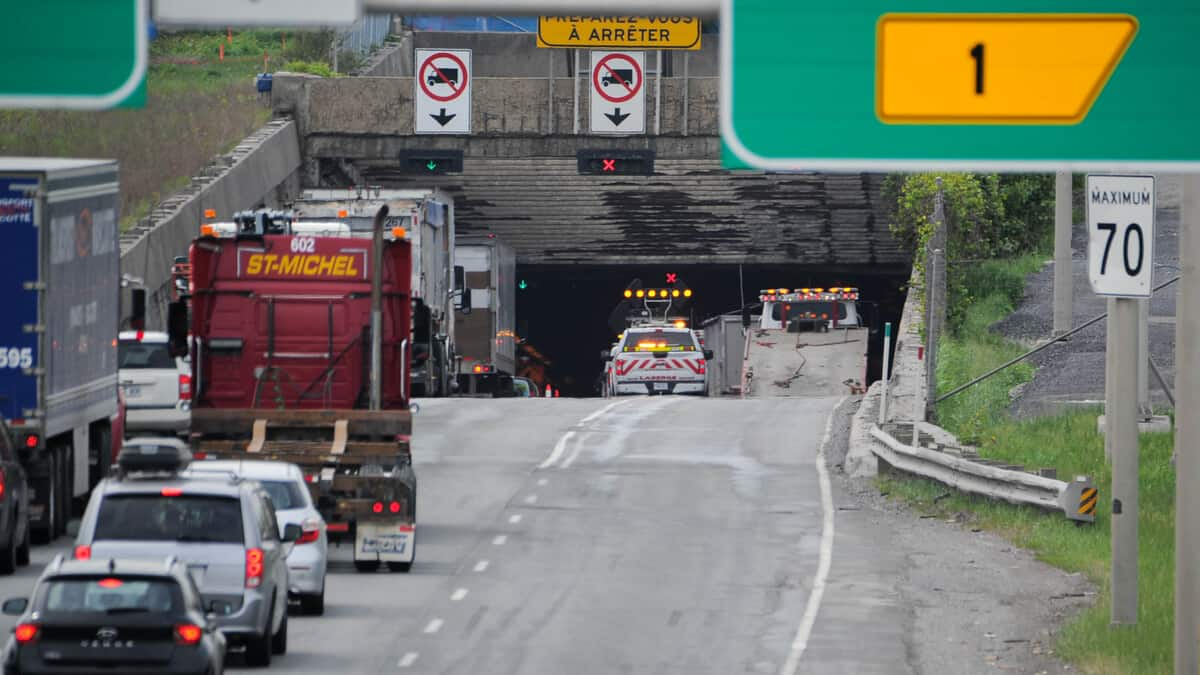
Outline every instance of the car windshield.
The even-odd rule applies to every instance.
[[[44,609],[49,612],[67,612],[72,613],[89,612],[108,613],[174,612],[182,606],[182,594],[174,580],[158,579],[108,577],[82,578],[71,577],[51,579],[44,584]]]
[[[234,543],[244,543],[240,502],[237,498],[184,495],[178,496],[140,495],[109,495],[101,504],[94,536],[95,540],[167,541]]]
[[[293,481],[275,481],[259,480],[268,494],[276,510],[284,510],[308,507],[308,501],[305,496],[304,489]]]
[[[174,360],[170,355],[166,344],[121,340],[118,347],[119,369],[175,369],[176,365]]]
[[[629,333],[623,348],[623,352],[668,351],[694,351],[696,348],[693,336],[689,332],[679,331],[657,331],[647,332]]]

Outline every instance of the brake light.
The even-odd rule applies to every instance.
[[[389,509],[391,513],[399,513],[401,507],[400,503],[394,501],[389,504]]]
[[[382,502],[375,502],[372,506],[372,511],[377,514],[383,512],[383,506]]]
[[[256,588],[261,585],[264,568],[264,555],[262,550],[258,548],[251,548],[246,551],[245,576],[245,586],[248,588]]]
[[[182,401],[189,401],[192,399],[191,376],[187,374],[180,374],[178,377],[178,398]]]
[[[174,630],[175,642],[177,645],[190,646],[198,644],[202,637],[203,631],[200,627],[193,624],[177,624]]]
[[[39,632],[39,628],[37,624],[27,623],[23,623],[17,625],[14,631],[16,641],[21,644],[28,644],[34,641],[37,637]]]
[[[303,544],[316,542],[319,538],[321,522],[316,519],[307,519],[301,524],[302,530],[302,536],[295,542],[298,544]]]
[[[90,545],[77,545],[74,549],[74,558],[77,560],[91,560],[91,549]]]
[[[4,496],[6,485],[6,475],[4,470],[0,467],[0,497]]]
[[[40,437],[36,434],[31,434],[26,436],[25,437],[25,444],[26,448],[31,449],[37,448],[40,442]]]
[[[184,493],[181,488],[173,487],[167,487],[160,490],[161,496],[168,497],[176,497],[180,496]]]
[[[105,578],[96,582],[98,586],[105,589],[113,589],[121,587],[124,583],[119,579],[109,577],[111,578]]]

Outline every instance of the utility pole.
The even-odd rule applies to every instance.
[[[1071,330],[1073,321],[1073,273],[1072,250],[1073,209],[1072,196],[1072,173],[1060,170],[1056,175],[1055,183],[1054,256],[1054,286],[1053,335],[1057,337]]]
[[[939,339],[944,326],[947,288],[945,258],[948,237],[946,229],[942,180],[939,176],[936,180],[937,191],[935,197],[934,213],[932,219],[934,226],[933,232],[927,245],[926,280],[926,360],[925,364],[926,380],[926,391],[924,411],[924,420],[934,421],[936,408],[936,371]]]
[[[1200,382],[1194,375],[1200,367],[1200,232],[1197,221],[1200,217],[1200,177],[1189,175],[1184,178],[1179,241],[1179,257],[1182,270],[1182,282],[1176,296],[1176,372],[1185,375],[1176,377],[1176,435],[1175,574],[1174,671],[1176,675],[1195,675],[1200,669],[1200,493],[1200,418]]]

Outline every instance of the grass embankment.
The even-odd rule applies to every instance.
[[[951,490],[931,481],[890,477],[881,479],[882,488],[931,514],[969,513],[975,526],[997,532],[1019,546],[1032,550],[1040,559],[1068,571],[1083,573],[1100,588],[1098,602],[1064,627],[1056,649],[1059,655],[1077,664],[1085,673],[1162,675],[1172,668],[1174,536],[1174,472],[1170,462],[1173,441],[1170,434],[1144,435],[1141,440],[1139,537],[1140,541],[1139,625],[1115,630],[1109,627],[1110,522],[1111,468],[1104,460],[1103,437],[1096,432],[1097,410],[1080,411],[1028,421],[1013,421],[1006,413],[1011,388],[1032,378],[1032,366],[1022,364],[942,404],[938,411],[940,423],[966,442],[978,445],[981,455],[1033,468],[1054,467],[1064,479],[1083,474],[1093,477],[1102,492],[1095,526],[1078,527],[1057,514],[957,494],[937,499]],[[1025,275],[1040,266],[1040,256],[1009,262],[991,262],[977,268],[966,277],[967,297],[973,298],[956,333],[942,341],[938,374],[939,391],[946,391],[1021,353],[1024,349],[989,331],[987,327],[1010,313],[1020,297]]]
[[[256,93],[254,75],[263,71],[265,53],[269,72],[293,62],[307,68],[328,53],[329,37],[322,33],[290,34],[268,31],[234,32],[231,42],[225,33],[181,33],[158,36],[151,44],[151,62],[147,84],[147,100],[145,108],[92,112],[41,111],[0,111],[0,155],[116,158],[121,164],[122,229],[145,217],[157,202],[181,188],[216,155],[226,152],[270,118],[269,101]],[[220,46],[225,46],[225,61],[220,61]]]

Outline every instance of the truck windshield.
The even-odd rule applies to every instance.
[[[130,341],[121,340],[118,347],[119,369],[174,369],[176,365],[174,359],[170,356],[167,344]]]
[[[102,501],[93,540],[176,541],[189,542],[244,543],[240,502],[237,498],[183,495],[171,497],[156,494],[132,494],[128,495],[109,495]]]
[[[648,332],[628,333],[623,352],[684,351],[696,351],[695,341],[691,333],[680,331],[658,331]]]
[[[809,302],[774,303],[771,312],[771,319],[779,321],[797,319],[827,319],[834,318],[835,311],[837,320],[844,320],[847,315],[846,309],[843,303],[835,302],[807,301]]]

